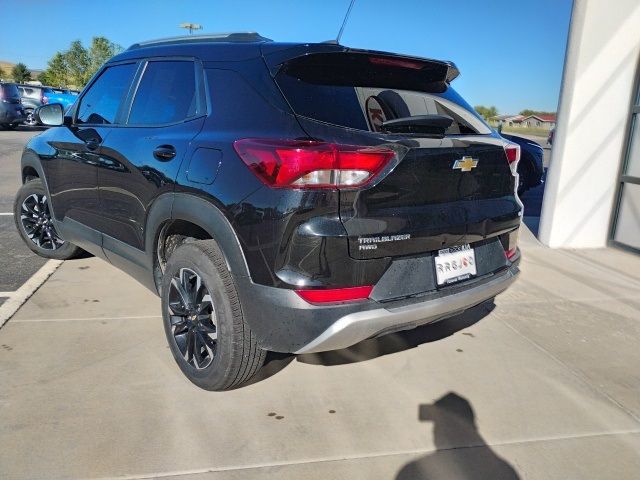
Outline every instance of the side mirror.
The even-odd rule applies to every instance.
[[[36,117],[42,125],[53,126],[60,126],[64,124],[64,113],[63,108],[61,104],[49,104],[38,107],[35,112]]]

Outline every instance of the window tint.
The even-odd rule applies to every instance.
[[[4,84],[0,86],[1,93],[0,98],[5,99],[15,99],[20,97],[19,92],[17,86],[13,84]]]
[[[197,101],[194,64],[190,61],[154,61],[148,63],[138,88],[127,123],[135,125],[167,124],[181,121],[196,115]]]
[[[108,67],[92,85],[82,99],[79,105],[77,119],[77,123],[84,124],[112,124],[115,120],[116,115],[123,100],[126,95],[137,66],[132,63]]]

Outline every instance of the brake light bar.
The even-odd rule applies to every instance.
[[[382,57],[374,56],[369,56],[369,62],[375,65],[393,66],[398,67],[419,70],[424,66],[425,63],[401,58]]]
[[[310,303],[319,304],[364,300],[368,298],[374,286],[359,286],[357,287],[350,287],[334,289],[322,289],[300,290],[296,290],[296,292],[301,298]]]
[[[360,187],[370,182],[389,162],[395,155],[394,151],[385,147],[366,147],[322,142],[310,140],[288,140],[254,139],[250,138],[234,141],[234,148],[246,165],[266,184],[274,188],[296,188],[300,189],[319,188]]]

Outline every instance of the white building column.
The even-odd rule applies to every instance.
[[[607,244],[619,175],[634,85],[640,61],[640,0],[574,0],[555,137],[545,191],[539,230],[539,239],[549,247],[572,248],[598,248]]]

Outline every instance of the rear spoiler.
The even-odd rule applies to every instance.
[[[300,71],[304,68],[313,68],[313,64],[327,72],[327,67],[333,66],[341,68],[348,68],[353,73],[360,67],[367,66],[378,71],[376,76],[385,76],[384,71],[404,72],[416,80],[409,83],[419,83],[420,79],[431,86],[436,83],[449,85],[459,74],[459,70],[453,62],[401,55],[386,52],[348,48],[340,45],[324,44],[272,44],[266,43],[261,45],[263,56],[272,75],[276,75],[284,68],[296,68]]]

